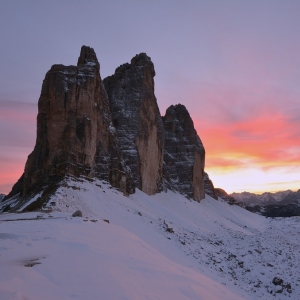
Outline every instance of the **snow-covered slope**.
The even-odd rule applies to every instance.
[[[208,196],[200,203],[188,200],[181,195],[170,192],[149,196],[139,191],[129,197],[124,197],[121,193],[100,181],[91,182],[84,180],[75,181],[69,179],[57,191],[48,204],[49,213],[0,214],[0,299],[299,299],[300,292],[299,249],[300,218],[268,219],[251,213],[237,206],[230,206],[226,202],[214,200]],[[83,218],[72,218],[71,214],[80,209],[83,214]],[[275,277],[282,279],[277,286],[271,282]]]

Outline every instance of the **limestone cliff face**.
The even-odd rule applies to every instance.
[[[163,119],[165,134],[164,159],[165,170],[164,174],[171,187],[183,194],[197,201],[199,201],[205,197],[204,180],[205,151],[201,141],[196,131],[192,120],[185,106],[180,104],[173,106],[169,106]]]
[[[125,161],[129,168],[131,169],[134,180],[136,186],[144,192],[151,195],[161,190],[162,186],[163,151],[164,145],[164,132],[163,125],[154,91],[154,79],[155,73],[153,64],[150,59],[145,53],[141,53],[133,58],[130,64],[126,64],[122,65],[116,69],[115,74],[104,79],[104,83],[109,99],[113,123],[116,129]]]
[[[37,129],[37,135],[35,148],[28,158],[19,191],[24,195],[30,194],[34,190],[43,187],[67,174],[77,176],[81,175],[92,176],[107,180],[114,186],[128,192],[132,189],[128,171],[122,158],[114,128],[112,123],[107,96],[99,72],[100,66],[93,48],[83,46],[76,66],[53,65],[43,81],[41,94],[38,104]]]

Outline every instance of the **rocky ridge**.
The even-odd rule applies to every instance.
[[[49,195],[53,194],[61,181],[66,176],[93,178],[104,180],[125,194],[134,193],[136,187],[147,194],[152,195],[168,188],[183,194],[187,197],[199,201],[205,197],[205,192],[217,199],[213,185],[204,171],[205,159],[205,150],[187,110],[182,104],[169,106],[164,117],[160,115],[154,91],[154,66],[150,58],[144,53],[135,56],[131,61],[117,68],[114,74],[102,80],[100,74],[100,65],[93,49],[83,45],[76,66],[53,65],[47,73],[43,82],[41,94],[38,104],[37,129],[36,144],[26,163],[24,173],[3,201],[2,210],[20,210],[35,195],[40,194],[29,209],[41,208],[49,199]],[[7,199],[9,204],[4,207]]]
[[[228,203],[228,204],[233,205],[239,205],[238,201],[235,198],[230,195],[224,190],[220,188],[215,188],[214,191],[217,195],[218,198],[220,198]]]
[[[266,192],[262,194],[257,194],[248,192],[236,193],[232,193],[231,196],[235,198],[238,201],[247,204],[251,205],[258,204],[270,205],[271,204],[277,204],[281,202],[286,198],[288,199],[290,194],[292,199],[294,193],[290,190],[286,190],[288,191],[274,192],[276,193]]]
[[[300,189],[296,193],[290,190],[286,190],[288,191],[283,191],[274,193],[266,192],[260,195],[255,194],[247,192],[239,193],[233,193],[229,196],[235,199],[237,204],[242,207],[252,212],[260,214],[269,217],[287,217],[300,216]]]

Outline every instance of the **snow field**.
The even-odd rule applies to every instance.
[[[152,196],[148,196],[139,191],[129,197],[124,197],[121,193],[100,181],[89,182],[83,179],[78,181],[68,179],[64,185],[60,187],[47,206],[51,213],[0,214],[0,299],[226,299],[299,299],[300,291],[299,261],[300,251],[300,218],[268,219],[251,213],[237,206],[231,206],[222,201],[216,201],[208,196],[200,203],[188,200],[181,195],[169,191]],[[83,218],[71,218],[72,213],[79,209],[83,212]],[[275,285],[271,282],[276,275],[284,281],[282,285]],[[102,220],[109,220],[109,224]]]

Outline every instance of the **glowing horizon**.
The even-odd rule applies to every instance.
[[[300,159],[297,147],[300,139],[290,139],[296,133],[283,115],[271,116],[265,115],[248,120],[226,125],[202,120],[194,120],[195,126],[206,150],[206,165],[205,170],[209,175],[215,186],[223,189],[228,193],[245,191],[254,193],[275,192],[290,189],[296,192],[300,187],[299,173],[300,169]],[[34,146],[36,127],[36,115],[37,105],[30,104],[9,102],[1,105],[1,119],[9,120],[14,123],[18,121],[18,129],[14,133],[14,139],[10,140],[10,146],[2,146],[4,150],[0,157],[2,167],[0,171],[0,193],[7,194],[23,173],[26,161]],[[241,144],[241,136],[238,132],[243,132]],[[284,159],[279,159],[282,155]]]
[[[276,192],[290,189],[296,191],[300,189],[300,137],[297,133],[298,129],[295,125],[295,122],[284,115],[279,113],[268,113],[257,116],[253,116],[247,120],[241,120],[226,124],[220,123],[218,124],[196,120],[196,127],[206,149],[206,171],[211,178],[215,186],[225,189],[229,193],[246,191],[259,194],[265,192]]]

